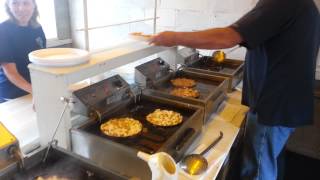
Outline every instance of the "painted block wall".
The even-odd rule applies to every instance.
[[[258,0],[158,0],[158,10],[157,15],[159,18],[157,21],[157,33],[165,30],[186,31],[199,30],[208,28],[226,26],[231,24],[251,9],[252,9]],[[69,0],[72,31],[74,46],[82,48],[84,47],[84,32],[75,31],[75,29],[83,28],[83,20],[82,1],[74,0]],[[135,7],[137,6],[142,7],[142,11],[135,14],[141,14],[141,17],[152,17],[153,13],[154,0],[116,0],[127,6],[125,7]],[[136,23],[131,25],[121,27],[119,32],[125,32],[123,34],[133,30],[147,33],[151,32],[152,22],[148,22],[149,24]],[[91,43],[93,48],[99,44],[105,44],[97,41],[101,41],[110,42],[110,37],[101,37],[100,34],[108,34],[106,29],[103,33],[94,33],[90,35],[92,39]],[[244,48],[233,52],[228,56],[231,58],[244,59],[245,50]],[[320,56],[318,56],[318,64],[316,73],[316,77],[320,80]],[[95,19],[106,19],[105,14],[101,14]],[[203,51],[203,53],[208,54],[212,53],[212,51]],[[318,6],[320,6],[320,0],[315,0]]]
[[[168,30],[179,31],[192,31],[205,29],[210,28],[227,26],[230,25],[255,6],[257,0],[223,0],[225,1],[217,0],[159,0],[158,18],[157,27],[157,32]],[[245,49],[241,48],[229,54],[228,57],[238,59],[244,59]],[[204,50],[200,52],[206,55],[212,54],[213,51]]]
[[[160,5],[159,4],[158,15],[159,19],[157,25],[157,32],[168,30],[181,31],[189,31],[198,30],[217,27],[221,27],[230,25],[255,6],[258,0],[190,0],[158,0]],[[244,59],[245,50],[244,48],[231,53],[230,56],[231,58]],[[317,59],[316,79],[320,80],[320,52]],[[320,10],[320,0],[314,0],[318,7]],[[208,54],[213,53],[210,51],[202,51]]]
[[[90,50],[109,48],[118,44],[125,40],[130,32],[144,32],[149,34],[153,32],[153,21],[138,22],[127,24],[124,22],[153,18],[154,14],[154,0],[110,0],[106,1],[96,0],[87,0],[88,27],[93,29],[88,32],[89,40],[88,45]],[[83,9],[84,5],[84,1],[74,0],[69,0],[70,7],[71,27],[75,47],[84,48],[85,46],[85,35],[83,30],[84,26],[84,13]],[[107,26],[111,24],[122,24],[117,26]]]

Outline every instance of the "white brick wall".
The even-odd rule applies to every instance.
[[[160,18],[158,21],[158,26],[161,27],[175,27],[176,23],[176,17],[175,19],[176,14],[175,9],[159,9],[157,13]]]
[[[158,18],[159,16],[157,30],[159,32],[167,30],[184,31],[189,31],[198,30],[216,27],[221,27],[230,25],[255,6],[258,0],[158,0],[159,4],[158,14]],[[244,48],[236,51],[230,54],[229,57],[241,59],[244,58],[245,52]],[[320,54],[319,52],[316,74],[316,78],[320,81]],[[315,0],[316,4],[320,7],[320,0]],[[213,52],[205,52],[209,54]]]
[[[227,13],[233,12],[235,11],[234,2],[236,1],[232,0],[223,0],[225,1],[217,0],[208,0],[206,8],[207,8],[207,11],[214,13]],[[239,0],[242,1],[244,0]]]
[[[213,22],[213,18],[211,14],[204,12],[199,13],[198,11],[190,10],[177,10],[176,13],[176,29],[180,31],[189,31],[203,29],[209,28],[212,22]]]
[[[88,27],[91,28],[106,26],[112,24],[116,24],[149,18],[154,18],[154,0],[110,0],[106,1],[96,0],[87,0],[88,8],[87,6],[88,14]],[[143,22],[139,22],[128,24],[124,24],[116,26],[89,30],[89,48],[90,50],[106,48],[122,42],[126,40],[130,32],[142,32],[149,34],[153,32],[153,21],[147,21]],[[75,0],[69,0],[72,29],[72,34],[74,47],[83,48],[85,47],[85,35],[82,29],[84,28],[83,1]]]
[[[182,31],[189,31],[198,30],[216,27],[221,27],[230,25],[251,9],[253,8],[257,1],[258,0],[190,0],[158,0],[160,4],[159,6],[158,15],[159,19],[158,22],[157,31],[159,32],[167,30]],[[230,58],[243,59],[245,54],[245,49],[243,48],[235,51],[228,55]],[[206,54],[211,54],[213,51],[207,51]]]
[[[159,29],[166,29],[163,27],[170,27],[170,29],[184,30],[189,31],[206,28],[218,26],[224,26],[229,25],[232,23],[252,8],[255,4],[257,0],[223,0],[225,1],[217,0],[159,0],[160,6],[159,4],[158,16],[160,17],[158,25]]]
[[[202,10],[206,9],[207,4],[208,0],[158,0],[160,3],[160,8],[167,9],[187,10],[204,11]]]

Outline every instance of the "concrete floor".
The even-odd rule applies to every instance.
[[[287,151],[285,155],[285,171],[284,180],[319,180],[320,178],[320,160],[315,159],[305,156],[288,151]]]

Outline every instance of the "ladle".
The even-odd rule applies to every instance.
[[[175,161],[170,155],[164,152],[159,152],[151,155],[140,151],[137,154],[138,157],[147,162],[152,174],[151,180],[177,180],[178,178],[178,173]]]
[[[222,51],[223,50],[218,50],[214,52],[212,56],[212,60],[217,63],[221,63],[225,61],[226,57],[226,55],[241,47],[242,46],[236,46],[236,47],[226,52]]]
[[[220,133],[219,137],[214,140],[206,149],[199,154],[192,154],[185,156],[182,160],[180,164],[180,167],[187,173],[191,175],[197,175],[201,174],[206,171],[207,167],[208,169],[208,164],[207,160],[203,157],[210,149],[217,145],[219,141],[223,138],[223,132],[220,131]]]

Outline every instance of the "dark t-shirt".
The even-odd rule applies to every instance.
[[[0,63],[15,63],[18,71],[29,83],[30,79],[29,69],[26,67],[29,63],[28,54],[33,51],[46,47],[46,39],[43,31],[41,26],[36,28],[29,26],[25,27],[19,26],[12,22],[8,20],[0,24]],[[3,101],[5,99],[11,99],[19,97],[27,94],[28,93],[17,87],[9,81],[4,73],[2,68],[0,68],[0,101]]]
[[[317,8],[312,0],[261,0],[257,3],[256,7],[235,23],[231,27],[240,33],[244,41],[242,45],[247,47],[245,66],[242,103],[248,105],[252,111],[257,113],[259,122],[266,125],[279,125],[293,127],[304,125],[311,124],[313,119],[313,91],[316,57],[319,49],[320,35],[320,17]]]

